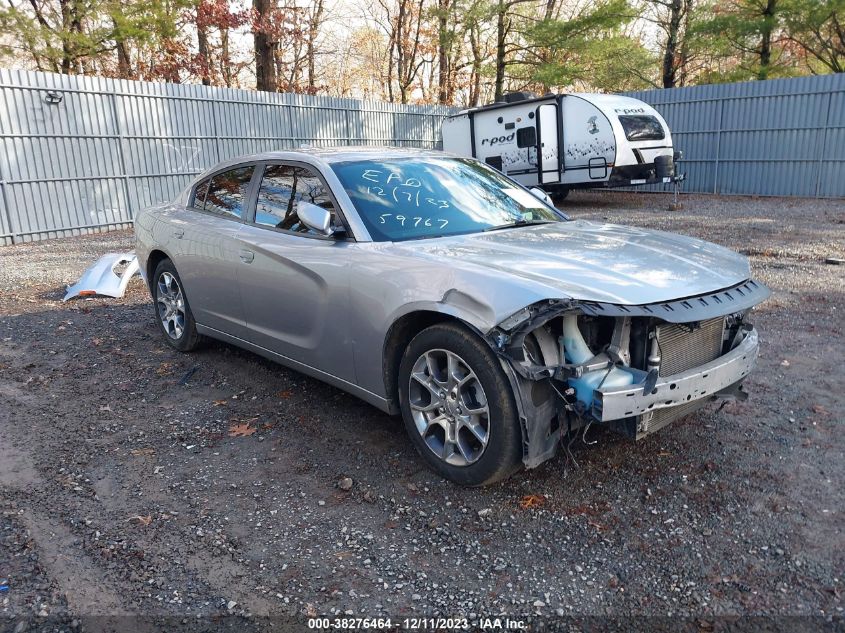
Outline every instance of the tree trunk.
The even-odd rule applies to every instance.
[[[117,22],[113,18],[112,22],[115,33],[115,43],[118,66],[118,76],[122,79],[133,79],[133,74],[131,64],[131,60],[129,48],[122,34],[120,34]]]
[[[407,104],[407,89],[405,83],[405,65],[406,61],[405,57],[404,40],[405,36],[404,29],[407,10],[407,4],[406,0],[399,0],[396,21],[396,34],[394,42],[396,53],[398,84],[400,95],[400,100],[402,104]]]
[[[60,10],[62,18],[62,23],[61,40],[62,46],[61,69],[62,74],[70,74],[72,62],[72,53],[71,42],[68,33],[70,31],[71,13],[70,0],[60,0]]]
[[[83,9],[80,5],[82,4],[82,0],[71,0],[71,31],[79,41],[83,41]],[[76,65],[75,72],[82,74],[88,74],[88,68],[87,59],[90,51],[80,50],[77,46],[73,46],[73,61]]]
[[[203,85],[211,85],[210,70],[210,55],[207,30],[205,25],[197,24],[198,49],[201,65],[201,80]]]
[[[477,24],[471,25],[469,33],[472,56],[471,85],[469,97],[469,106],[474,107],[478,105],[480,100],[481,74],[481,66],[483,61],[480,43],[480,35]]]
[[[662,68],[662,82],[664,88],[671,88],[677,86],[677,73],[678,67],[677,60],[677,56],[682,18],[682,0],[672,0],[670,7],[670,19],[667,27],[667,38],[664,50]]]
[[[321,26],[324,7],[324,0],[317,0],[311,18],[309,27],[309,34],[307,44],[307,53],[308,83],[309,93],[313,94],[316,92],[315,61],[315,44]]]
[[[274,43],[267,33],[267,27],[273,5],[272,0],[253,0],[253,6],[257,15],[257,23],[254,33],[254,42],[256,69],[256,86],[258,90],[273,92],[277,92],[277,84],[276,69],[274,61]]]
[[[450,0],[438,0],[438,7],[439,11],[438,16],[438,69],[439,73],[438,78],[438,103],[445,104],[449,102],[450,67],[448,51],[451,39],[448,32],[448,17],[450,6]]]
[[[775,16],[777,0],[768,0],[765,8],[763,12],[763,26],[761,30],[760,65],[758,73],[758,80],[764,80],[768,78],[771,62],[771,54],[772,38],[775,25]]]
[[[495,84],[494,101],[498,101],[502,100],[504,83],[506,62],[505,58],[506,54],[506,14],[508,7],[503,0],[499,0],[497,11],[496,55],[495,60]]]
[[[221,46],[221,56],[220,60],[221,68],[221,72],[225,86],[231,89],[233,76],[231,65],[230,44],[229,32],[228,28],[220,28]]]

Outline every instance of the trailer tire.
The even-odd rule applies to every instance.
[[[567,187],[560,187],[549,193],[554,203],[558,204],[564,201],[568,195],[571,190]]]

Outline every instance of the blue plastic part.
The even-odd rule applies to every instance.
[[[569,380],[569,384],[575,389],[577,399],[582,402],[589,408],[593,406],[593,391],[601,385],[604,388],[613,388],[622,387],[630,385],[634,382],[634,375],[622,368],[618,368],[614,367],[609,370],[605,369],[591,372],[584,374],[581,378]]]
[[[593,392],[600,385],[604,387],[621,387],[631,385],[634,381],[634,375],[623,368],[615,368],[603,369],[587,373],[580,378],[568,380],[569,384],[576,392],[576,398],[584,404],[588,410],[593,406]],[[579,364],[586,363],[593,355],[577,326],[577,315],[568,313],[564,317],[562,342],[564,349],[564,356],[568,362]]]

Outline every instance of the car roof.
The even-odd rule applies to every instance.
[[[214,167],[212,171],[217,171],[219,168],[246,162],[254,162],[272,160],[301,160],[309,158],[325,163],[334,163],[376,159],[380,160],[416,157],[437,157],[452,156],[452,154],[437,150],[403,147],[373,146],[350,146],[316,147],[308,146],[295,149],[279,150],[239,156],[223,161]]]
[[[458,157],[454,154],[438,150],[404,147],[380,146],[332,146],[326,147],[305,146],[295,149],[278,150],[235,156],[217,163],[198,174],[182,192],[180,198],[186,199],[196,184],[214,174],[235,166],[264,161],[296,161],[319,165],[366,160],[385,160],[418,157],[440,158],[447,157]]]
[[[302,148],[297,151],[319,157],[326,162],[343,162],[359,160],[370,160],[374,158],[383,159],[417,157],[434,157],[448,155],[439,150],[404,147],[374,146],[336,146],[327,148],[315,147]]]

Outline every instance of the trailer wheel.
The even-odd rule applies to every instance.
[[[555,204],[559,204],[565,200],[571,190],[567,187],[560,187],[549,193],[551,197]]]

